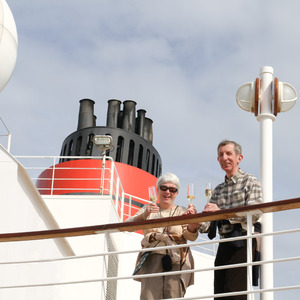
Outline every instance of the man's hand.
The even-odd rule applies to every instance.
[[[203,211],[201,212],[214,212],[220,210],[220,209],[216,204],[212,203],[207,203],[205,206]]]

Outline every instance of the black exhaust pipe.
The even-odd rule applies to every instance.
[[[121,101],[116,99],[111,99],[108,101],[107,120],[107,125],[105,126],[110,127],[117,128],[118,126],[118,120],[120,113],[120,109]]]
[[[90,127],[95,127],[96,125],[96,119],[94,115],[94,106],[95,102],[93,100],[89,99],[84,99],[80,100],[80,105],[78,121],[78,125],[77,130],[79,130]]]
[[[137,103],[135,101],[129,100],[127,100],[123,102],[124,107],[123,108],[123,117],[122,128],[130,132],[135,132],[135,108]]]

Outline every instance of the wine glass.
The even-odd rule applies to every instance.
[[[205,186],[205,196],[208,201],[209,201],[212,195],[212,191],[211,184],[209,181]]]
[[[187,195],[187,199],[188,199],[190,204],[191,204],[195,197],[194,188],[194,184],[192,183],[191,182],[188,186]]]
[[[150,186],[149,189],[149,198],[152,203],[156,203],[157,201],[156,187],[154,186]]]

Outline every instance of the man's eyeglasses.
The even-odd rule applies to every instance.
[[[173,187],[168,187],[163,185],[159,187],[162,191],[167,191],[168,189],[171,193],[175,193],[179,190],[177,188]]]

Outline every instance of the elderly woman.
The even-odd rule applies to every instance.
[[[167,173],[158,178],[157,185],[159,203],[151,203],[146,205],[139,210],[134,217],[127,220],[130,221],[137,221],[178,216],[185,214],[197,213],[195,207],[191,204],[188,209],[182,206],[175,205],[174,202],[179,190],[180,184],[178,177],[171,173]],[[135,280],[141,281],[141,300],[163,299],[183,297],[188,286],[194,284],[194,273],[187,273],[189,274],[162,276],[138,279]],[[182,248],[152,251],[136,274],[140,275],[143,274],[158,273],[171,270],[174,271],[194,269],[194,263],[191,251],[188,247]],[[172,245],[184,244],[189,240],[194,241],[198,238],[197,224],[191,224],[187,225],[177,225],[143,230],[144,237],[141,243],[143,248],[148,248]],[[162,263],[163,257],[168,254],[171,261]],[[141,256],[139,254],[137,265]]]

